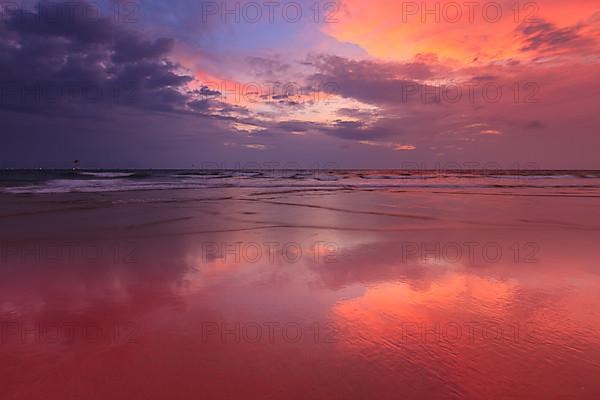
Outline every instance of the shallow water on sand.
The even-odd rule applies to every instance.
[[[171,399],[205,398],[344,399],[481,399],[486,398],[559,399],[595,399],[600,397],[600,265],[600,206],[594,190],[577,188],[388,188],[350,188],[326,186],[313,188],[221,187],[210,189],[20,195],[2,194],[0,279],[1,363],[2,398]]]

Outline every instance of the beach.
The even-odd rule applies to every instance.
[[[218,180],[191,174],[174,180],[163,175],[131,181],[131,174],[108,172],[83,179],[25,179],[6,185],[0,196],[0,297],[2,398],[7,399],[121,399],[256,398],[289,399],[377,398],[480,399],[487,398],[598,399],[600,363],[600,272],[598,268],[600,217],[598,177],[559,173],[496,176],[404,177],[389,172],[312,175],[308,178],[240,176],[221,172]]]

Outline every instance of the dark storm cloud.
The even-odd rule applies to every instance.
[[[524,51],[546,51],[573,45],[578,44],[584,44],[581,42],[587,42],[587,39],[584,40],[578,33],[581,27],[577,26],[572,26],[563,28],[559,28],[555,25],[541,20],[537,23],[531,24],[532,23],[525,24],[519,28],[519,32],[525,42],[521,50]]]
[[[376,116],[376,112],[368,110],[363,110],[356,108],[340,108],[338,111],[338,115],[349,117],[359,118],[363,119],[372,118]]]
[[[397,120],[392,123],[393,127],[382,124],[369,125],[368,123],[357,121],[343,120],[339,119],[329,123],[322,123],[296,120],[280,122],[275,124],[262,124],[272,132],[276,131],[280,133],[306,133],[310,131],[321,133],[328,136],[351,141],[369,140],[380,139],[396,135],[401,134],[402,130],[397,125]]]
[[[365,140],[370,141],[378,139],[388,138],[400,134],[401,130],[383,126],[373,126],[375,127],[363,126],[363,124],[346,121],[339,121],[332,127],[323,127],[322,132],[329,135],[342,139],[354,141],[360,141]]]
[[[253,57],[248,57],[246,61],[248,65],[249,72],[256,77],[261,78],[276,78],[281,76],[290,70],[291,67],[288,63],[282,62],[279,60],[268,59],[263,57],[251,56]]]
[[[336,94],[373,104],[388,104],[413,103],[419,101],[419,93],[426,92],[427,86],[419,81],[434,78],[442,74],[447,78],[452,78],[451,71],[434,63],[430,64],[420,61],[405,63],[390,63],[362,60],[353,60],[337,56],[325,55],[314,56],[310,63],[318,72],[308,77],[309,81],[318,83],[322,86],[335,84]]]
[[[0,69],[2,96],[0,100],[0,108],[32,113],[73,113],[75,107],[85,105],[86,113],[92,108],[101,113],[102,106],[118,104],[159,111],[183,110],[190,99],[180,89],[193,79],[180,71],[181,67],[167,58],[175,40],[169,38],[146,39],[141,33],[130,30],[106,17],[90,20],[77,10],[86,4],[61,3],[61,18],[52,19],[41,17],[32,11],[14,10],[4,13],[0,27]]]
[[[295,120],[291,121],[286,121],[278,123],[277,127],[283,130],[291,132],[306,132],[319,126],[318,124],[312,122],[308,122],[302,121]]]
[[[332,55],[321,55],[315,57],[311,60],[311,64],[325,74],[332,75],[347,74],[354,79],[368,80],[375,75],[384,80],[395,79],[401,79],[414,80],[431,78],[435,75],[434,66],[425,62],[419,61],[404,63],[386,63],[367,60],[354,60]]]
[[[0,15],[0,118],[2,125],[0,160],[6,166],[23,168],[56,165],[76,159],[97,163],[101,167],[120,167],[131,161],[147,166],[188,165],[183,160],[200,160],[212,157],[222,149],[223,137],[230,132],[230,124],[245,116],[249,111],[243,107],[224,103],[218,100],[220,93],[204,87],[192,91],[187,85],[194,80],[174,59],[171,51],[175,43],[172,38],[152,37],[138,25],[115,23],[111,16],[91,21],[85,19],[80,11],[66,12],[65,3],[61,3],[63,19],[51,21],[35,14],[35,7],[28,6],[30,11],[12,11]]]

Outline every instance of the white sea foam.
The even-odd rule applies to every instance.
[[[485,175],[454,173],[435,174],[430,171],[408,175],[405,171],[395,173],[391,171],[341,171],[334,173],[318,174],[313,171],[282,171],[278,173],[271,171],[191,171],[84,171],[49,173],[49,178],[24,181],[16,179],[7,182],[2,190],[13,194],[62,193],[79,192],[83,193],[129,191],[227,188],[231,187],[244,188],[303,188],[388,189],[432,188],[443,189],[502,189],[537,188],[576,189],[581,191],[600,190],[600,178],[597,174],[575,175],[560,173],[553,174],[545,172],[538,175],[513,175],[509,174]]]

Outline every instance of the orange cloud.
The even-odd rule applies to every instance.
[[[327,25],[326,32],[339,40],[358,44],[374,57],[395,60],[408,60],[419,54],[437,54],[441,59],[450,60],[464,64],[512,58],[523,58],[524,54],[520,50],[524,46],[518,35],[518,29],[524,25],[547,20],[559,28],[583,23],[599,10],[598,2],[586,0],[571,2],[545,1],[537,3],[537,8],[530,2],[497,2],[493,1],[473,2],[436,1],[414,2],[382,2],[374,3],[368,0],[343,0],[340,5],[339,23]]]

